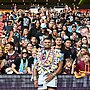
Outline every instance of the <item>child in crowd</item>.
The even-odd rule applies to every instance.
[[[63,73],[61,74],[69,74],[70,76],[72,67],[72,62],[73,62],[71,58],[67,58],[66,61],[66,63],[63,69]]]

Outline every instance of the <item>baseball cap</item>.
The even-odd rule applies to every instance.
[[[45,23],[42,23],[41,26],[41,28],[46,29],[44,28],[48,28],[47,27]]]
[[[77,26],[76,25],[76,24],[72,24],[72,28]]]

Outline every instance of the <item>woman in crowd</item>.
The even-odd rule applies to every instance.
[[[32,74],[31,70],[30,66],[31,68],[30,64],[31,65],[30,59],[28,59],[28,53],[26,49],[25,48],[22,50],[21,57],[22,58],[17,58],[12,64],[12,69],[15,74]]]
[[[85,53],[85,55],[84,53],[79,63],[77,63],[75,69],[74,69],[74,73],[76,77],[76,78],[80,78],[86,76],[86,75],[90,75],[90,54],[89,53]],[[73,67],[74,68],[74,64]]]

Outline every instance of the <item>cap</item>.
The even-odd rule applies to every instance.
[[[42,23],[41,26],[41,28],[46,29],[44,28],[48,28],[47,27],[45,23]]]
[[[77,26],[76,25],[76,24],[72,24],[72,28]]]

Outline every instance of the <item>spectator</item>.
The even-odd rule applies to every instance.
[[[86,36],[83,36],[82,39],[82,47],[88,47],[88,41]]]
[[[30,37],[32,36],[36,36],[36,33],[40,31],[40,21],[38,19],[36,22],[31,24],[31,29],[29,33]]]
[[[33,47],[38,49],[39,47],[37,38],[34,36],[32,36],[31,39],[31,43]]]
[[[73,32],[70,37],[70,38],[73,42],[74,44],[76,40],[79,39],[79,38],[76,32]]]
[[[29,40],[28,40],[24,38],[22,38],[22,40],[20,42],[20,50],[21,48],[21,51],[24,46],[26,49],[28,42],[29,44]]]
[[[63,68],[63,73],[61,74],[66,74],[70,75],[71,73],[72,68],[72,64],[73,60],[70,58],[68,58],[64,61],[66,61],[66,63],[64,67]]]
[[[9,32],[13,30],[13,28],[12,21],[8,20],[10,21],[7,21],[7,26],[6,24],[4,30],[6,31],[6,35],[9,35],[11,33]]]
[[[77,58],[77,63],[80,61],[83,55],[84,54],[88,52],[88,51],[87,47],[82,47],[81,50],[77,53],[77,57],[76,60]]]
[[[88,50],[90,54],[90,34],[89,32],[87,36],[88,44]]]
[[[71,40],[70,39],[66,39],[65,44],[65,46],[63,50],[64,55],[64,59],[71,58],[74,60],[76,57],[76,52],[72,52],[71,45]]]
[[[14,36],[18,38],[18,42],[20,38],[18,27],[17,24],[14,24],[13,27],[13,33],[14,31],[13,36]]]
[[[23,49],[21,55],[23,56],[20,58],[15,59],[13,63],[12,64],[12,69],[15,74],[32,74],[31,70],[30,66],[31,68],[30,64],[31,65],[30,59],[28,59],[28,53],[26,49]]]
[[[80,38],[82,37],[80,33],[76,32],[76,27],[78,27],[74,24],[72,24],[72,31],[71,35],[74,31],[79,39]]]
[[[7,69],[9,68],[11,68],[11,66],[15,59],[19,57],[19,54],[16,52],[14,47],[16,46],[14,44],[13,42],[9,42],[7,43],[7,49],[8,50],[6,54],[6,62],[5,62],[6,64],[5,65],[6,65]],[[8,73],[8,72],[5,72]],[[6,70],[7,71],[7,70]]]
[[[62,38],[61,37],[57,37],[55,41],[56,43],[55,49],[57,49],[61,51],[62,54],[63,47],[64,49],[62,42]]]
[[[37,54],[37,50],[38,49],[34,48],[32,50],[32,54],[31,52],[32,56],[30,58],[29,56],[30,62],[30,67],[33,74],[34,64],[34,57],[35,59]]]
[[[7,39],[4,34],[1,39],[1,45],[5,53],[6,53],[5,47],[7,42]]]
[[[32,56],[32,52],[33,46],[31,43],[28,43],[27,46],[28,56],[31,57]]]
[[[5,69],[4,64],[5,66],[5,57],[2,47],[0,47],[0,74],[5,74]]]
[[[12,36],[11,41],[12,42],[13,42],[15,46],[15,51],[19,53],[20,53],[20,44],[17,37],[16,36]]]
[[[23,31],[23,35],[22,33],[21,39],[24,38],[25,39],[29,39],[29,34],[28,36],[29,33],[27,28],[24,28]]]
[[[70,31],[69,33],[68,29],[66,25],[63,25],[62,29],[66,34],[69,38],[70,36]]]
[[[75,42],[75,44],[74,42],[72,46],[76,52],[77,53],[80,51],[82,42],[81,43],[81,39],[77,39]]]
[[[58,35],[58,33],[57,29],[53,29],[52,32],[52,38],[56,39]]]
[[[2,14],[0,16],[0,38],[3,34],[3,32],[4,26]]]
[[[83,60],[80,60],[80,62],[76,64],[75,71],[76,71],[75,74],[76,78],[85,77],[83,76],[90,75],[90,66],[89,68],[90,62],[90,57],[89,53],[85,53],[85,55],[84,53],[81,59]]]
[[[21,23],[21,27],[23,31],[24,28],[27,28],[29,31],[30,27],[31,20],[28,16],[29,13],[26,9],[25,14],[24,16],[23,13],[19,19],[18,18],[18,23]]]
[[[84,26],[79,29],[82,36],[87,36],[89,32],[89,28],[85,26]]]
[[[61,31],[61,37],[63,42],[63,44],[65,40],[69,38],[66,34],[65,31]]]
[[[43,42],[44,38],[48,37],[47,32],[47,27],[45,23],[42,23],[41,26],[41,28],[39,32],[38,31],[36,35],[38,40],[41,47],[43,47]]]

